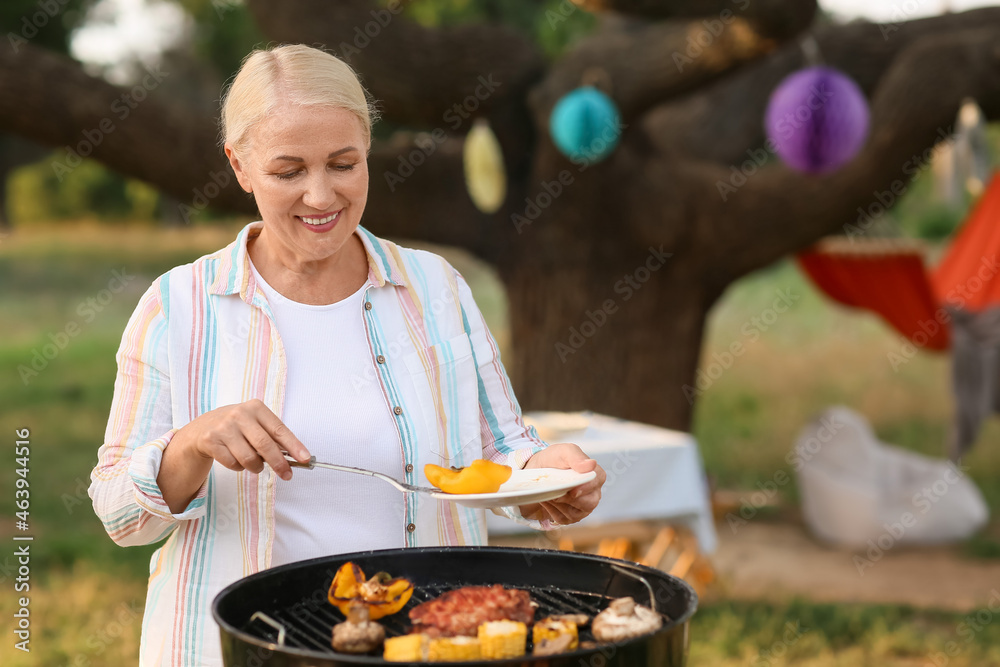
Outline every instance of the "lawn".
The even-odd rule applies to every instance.
[[[92,512],[86,490],[107,419],[114,376],[114,355],[125,323],[139,296],[157,274],[228,243],[239,224],[172,230],[67,226],[28,229],[0,242],[0,361],[7,372],[0,376],[0,430],[13,450],[16,429],[29,428],[31,501],[33,650],[30,656],[14,650],[9,636],[0,647],[0,665],[125,665],[135,661],[150,547],[123,549],[113,544]],[[705,361],[737,339],[748,348],[707,390],[697,408],[695,429],[709,473],[719,487],[745,490],[787,468],[785,459],[796,433],[814,412],[830,404],[843,403],[869,416],[881,438],[917,451],[942,456],[951,410],[948,358],[922,353],[894,372],[886,356],[900,347],[899,339],[873,318],[832,307],[805,283],[792,263],[784,262],[741,281],[726,294],[711,316]],[[961,633],[962,615],[893,607],[819,605],[800,600],[783,605],[718,602],[704,607],[695,617],[692,632],[692,664],[926,665],[953,640],[960,649],[948,665],[1000,664],[1000,629],[988,624],[967,643]],[[990,423],[967,462],[995,514],[1000,507],[1000,453],[990,446],[1000,435],[997,423]],[[493,276],[462,253],[449,255],[469,280],[499,339],[505,342],[503,293]],[[776,289],[788,290],[799,299],[754,341],[748,340],[743,327],[770,306]],[[0,581],[8,588],[14,576],[12,549],[0,556]],[[10,619],[16,600],[10,590],[0,598],[0,615]],[[996,553],[989,533],[970,544],[981,553]],[[14,463],[0,474],[4,490],[14,488]],[[5,492],[0,504],[8,518],[14,515],[12,494]],[[9,520],[0,532],[9,541],[15,529]],[[793,484],[784,501],[796,502]]]

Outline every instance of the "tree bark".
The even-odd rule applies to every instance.
[[[522,100],[527,86],[540,78],[544,71],[544,60],[536,45],[506,26],[473,24],[444,28],[424,28],[399,15],[403,3],[395,2],[384,8],[369,0],[282,0],[247,0],[248,7],[263,30],[274,40],[320,45],[331,50],[359,72],[365,86],[379,102],[384,117],[396,123],[419,127],[463,127],[467,119],[452,110],[454,105],[475,107],[475,114],[487,114],[491,109]],[[452,126],[454,117],[463,122]],[[483,86],[483,80],[491,81],[491,86]]]
[[[155,89],[170,72],[154,69],[134,88],[122,89],[85,73],[79,64],[65,57],[29,44],[13,45],[0,39],[0,90],[18,93],[0,95],[0,119],[3,129],[61,150],[52,163],[53,171],[61,178],[87,157],[98,159],[121,173],[156,185],[193,209],[208,206],[251,214],[256,208],[238,186],[219,148],[215,119],[205,117],[155,98]]]
[[[706,314],[713,297],[700,285],[698,267],[677,255],[662,260],[659,247],[617,246],[614,258],[603,255],[599,261],[547,262],[522,254],[519,262],[507,268],[503,274],[510,306],[510,331],[516,355],[507,365],[522,405],[531,409],[588,410],[677,429],[690,429],[694,401],[700,391],[691,385],[697,369]]]

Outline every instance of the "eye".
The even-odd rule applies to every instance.
[[[289,180],[297,176],[300,172],[300,170],[296,170],[294,171],[273,174],[279,179],[284,180]]]
[[[334,168],[339,171],[350,171],[354,169],[354,164],[337,164]]]

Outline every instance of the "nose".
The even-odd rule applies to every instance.
[[[313,173],[308,176],[306,180],[305,189],[302,196],[302,200],[305,205],[318,211],[327,211],[337,199],[337,193],[332,176],[322,173]]]

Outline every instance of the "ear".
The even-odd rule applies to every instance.
[[[244,168],[243,164],[230,143],[226,143],[224,146],[225,153],[240,185],[247,193],[253,193],[252,184],[248,174]]]

